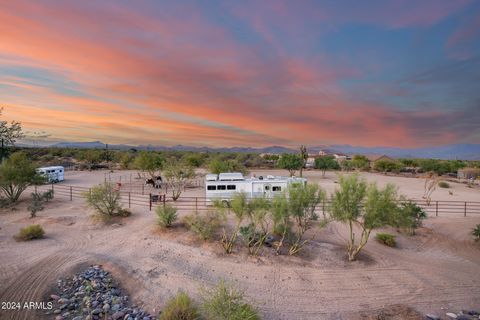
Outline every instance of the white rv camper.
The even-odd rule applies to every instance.
[[[53,166],[49,167],[45,167],[39,168],[37,169],[37,173],[46,177],[48,183],[54,183],[62,181],[64,181],[64,167],[62,166]]]
[[[246,193],[249,198],[262,197],[272,198],[286,189],[289,185],[297,183],[305,185],[307,181],[306,178],[273,176],[269,175],[265,177],[261,176],[257,177],[244,178],[243,173],[220,173],[219,175],[215,174],[207,174],[205,184],[207,204],[212,202],[210,201],[217,200],[228,202],[234,194],[242,192]]]

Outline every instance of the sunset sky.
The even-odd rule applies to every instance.
[[[332,144],[415,147],[456,143],[480,143],[480,0],[348,1],[91,1],[0,1],[0,103],[4,108],[2,118],[20,120],[28,134],[39,133],[48,141],[102,141],[107,143],[209,146],[325,145]]]

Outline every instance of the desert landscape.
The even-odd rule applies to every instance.
[[[480,216],[456,214],[442,214],[437,217],[430,215],[415,236],[407,236],[388,227],[389,232],[397,236],[398,248],[389,248],[371,239],[357,261],[348,262],[344,250],[347,234],[345,225],[333,221],[325,227],[311,230],[312,239],[298,256],[277,256],[265,248],[265,254],[253,258],[240,249],[230,255],[224,254],[219,243],[215,241],[200,242],[182,226],[163,231],[156,223],[156,216],[148,207],[132,206],[132,215],[106,224],[93,219],[91,209],[87,208],[84,199],[58,195],[34,218],[30,218],[27,209],[26,193],[14,209],[3,210],[0,214],[0,301],[48,301],[57,279],[68,276],[88,265],[99,264],[115,276],[137,305],[154,314],[158,312],[168,298],[182,290],[196,295],[201,287],[212,286],[222,279],[233,282],[244,291],[249,302],[257,306],[263,319],[368,319],[375,311],[402,306],[412,308],[421,314],[433,313],[443,316],[447,313],[478,308],[480,299],[480,245],[472,240],[471,228],[480,222]],[[66,172],[65,181],[59,184],[88,187],[101,183],[106,179],[127,181],[137,175],[135,170],[123,171]],[[424,179],[397,177],[374,173],[360,173],[369,181],[375,181],[380,185],[393,182],[399,187],[399,193],[414,199],[422,198]],[[441,189],[434,191],[432,199],[444,200],[473,201],[480,199],[480,190],[460,183],[451,183],[452,195]],[[29,242],[16,242],[13,237],[19,229],[30,224],[41,224],[46,233],[45,239]],[[317,183],[329,193],[336,188],[337,173],[328,171],[324,178],[319,171],[305,171],[304,175],[312,183]],[[45,311],[2,311],[0,319],[50,319]],[[186,190],[181,196],[203,196],[205,191],[201,187]],[[252,170],[251,175],[286,174],[283,170]],[[122,188],[133,188],[125,182]],[[179,212],[181,216],[190,212]]]

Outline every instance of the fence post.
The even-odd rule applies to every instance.
[[[149,209],[151,212],[152,208],[152,195],[150,192],[149,197]]]
[[[464,213],[464,217],[468,216],[467,215],[467,202],[465,202]]]
[[[37,190],[37,185],[35,185],[34,188],[36,195],[38,193]]]
[[[436,217],[438,217],[438,201],[436,201]]]
[[[195,211],[198,211],[198,197],[195,197]]]
[[[70,186],[70,201],[73,201],[73,188],[74,187]]]
[[[129,208],[131,208],[131,192],[128,193],[128,198]]]
[[[146,185],[142,184],[142,195],[144,195],[144,186]]]
[[[163,206],[165,209],[166,199],[166,194],[164,194],[163,197]]]
[[[54,191],[54,184],[52,182],[51,187],[53,193]]]

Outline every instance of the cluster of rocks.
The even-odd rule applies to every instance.
[[[480,319],[480,312],[478,311],[471,310],[467,311],[463,310],[457,313],[449,312],[448,312],[444,315],[447,316],[443,318],[437,315],[431,314],[427,314],[426,317],[427,320],[436,320],[447,319],[452,320],[450,319],[463,320],[473,320]]]
[[[58,294],[52,294],[50,298],[53,300],[53,309],[47,313],[53,316],[54,320],[156,320],[157,318],[147,313],[134,305],[129,305],[129,299],[127,295],[123,295],[117,284],[108,272],[102,269],[101,266],[92,266],[82,272],[75,275],[70,279],[62,279],[57,281]]]

